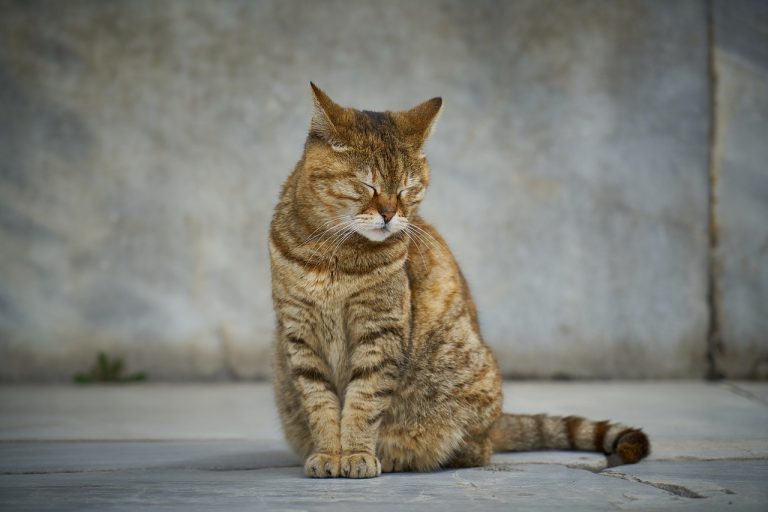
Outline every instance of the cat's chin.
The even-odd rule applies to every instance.
[[[370,229],[358,230],[358,233],[370,241],[377,242],[381,242],[392,236],[395,232],[385,227],[381,228],[374,228]]]

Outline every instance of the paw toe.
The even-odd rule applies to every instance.
[[[372,478],[380,475],[382,470],[381,463],[373,454],[363,453],[353,453],[342,457],[341,462],[341,467],[340,471],[342,476],[350,478]]]
[[[305,462],[304,470],[306,476],[316,478],[330,478],[339,476],[339,456],[330,454],[317,453],[311,455]]]

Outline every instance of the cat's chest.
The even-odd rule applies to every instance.
[[[313,300],[321,304],[331,301],[341,303],[351,296],[365,289],[373,287],[391,274],[391,269],[376,269],[368,273],[358,274],[350,274],[332,269],[331,270],[307,271],[294,276],[293,286],[299,288]]]
[[[351,289],[356,288],[359,284],[353,279],[351,279],[347,276],[334,271],[320,270],[322,271],[315,271],[305,272],[299,276],[299,281],[297,284],[302,287],[305,292],[316,300],[329,300],[339,299],[349,294]]]
[[[403,271],[405,262],[405,253],[386,262],[368,269],[343,269],[334,261],[320,267],[311,268],[299,261],[293,261],[280,256],[280,251],[270,241],[270,248],[273,265],[273,277],[282,283],[284,287],[317,303],[336,302],[341,302],[367,288],[371,288],[390,278],[395,274]]]

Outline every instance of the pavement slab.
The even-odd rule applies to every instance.
[[[369,480],[316,480],[304,478],[299,459],[289,451],[281,436],[269,384],[147,384],[132,386],[0,386],[0,510],[38,511],[57,510],[262,510],[373,511],[397,509],[442,510],[509,510],[511,506],[524,510],[701,510],[767,510],[768,502],[768,407],[762,400],[768,385],[757,383],[639,382],[513,382],[505,384],[505,404],[507,411],[581,414],[595,419],[608,418],[643,427],[653,440],[653,454],[637,465],[607,467],[603,455],[579,452],[498,453],[488,467],[417,474],[391,474]]]

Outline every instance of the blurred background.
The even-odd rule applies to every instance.
[[[342,104],[372,110],[399,110],[439,94],[445,109],[427,149],[434,176],[421,213],[443,233],[463,268],[479,306],[481,326],[508,378],[768,378],[768,2],[755,0],[515,1],[75,1],[0,1],[0,381],[67,381],[92,366],[98,352],[154,380],[223,380],[268,378],[273,328],[266,233],[279,188],[301,154],[311,110],[310,79]]]

